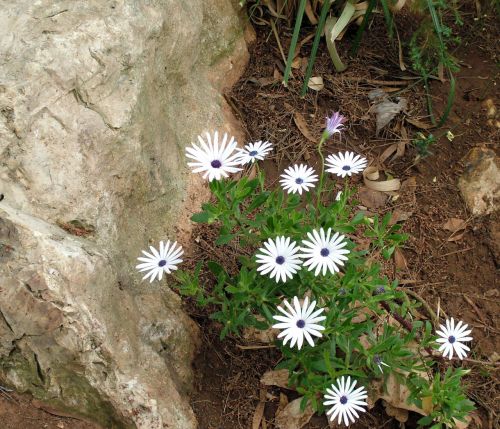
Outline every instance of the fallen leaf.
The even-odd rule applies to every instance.
[[[358,192],[358,195],[362,204],[369,208],[377,208],[381,207],[385,205],[387,200],[387,195],[382,192],[370,189],[366,187],[361,187]]]
[[[263,77],[258,79],[257,78],[257,83],[261,86],[266,86],[279,82],[279,79],[278,79],[274,77]]]
[[[453,242],[461,240],[464,236],[465,235],[465,231],[457,235],[453,234],[446,240],[449,242]]]
[[[398,114],[406,109],[407,105],[407,100],[401,96],[396,104],[388,99],[389,98],[384,98],[374,106],[373,110],[376,115],[376,133],[378,134],[384,127],[388,125],[393,118]]]
[[[275,418],[275,424],[278,429],[300,429],[308,423],[314,413],[311,404],[308,402],[304,410],[301,412],[300,405],[303,398],[301,397],[296,399],[291,402],[282,410],[277,410]]]
[[[376,191],[391,193],[400,189],[401,183],[399,179],[395,178],[389,178],[386,180],[379,180],[380,176],[380,173],[377,167],[373,166],[368,166],[363,172],[363,180],[365,185],[370,189]]]
[[[292,62],[291,67],[295,69],[299,69],[300,68],[302,63],[301,58],[302,57],[296,57]]]
[[[243,331],[243,337],[246,341],[246,342],[254,344],[257,343],[269,344],[274,342],[277,337],[279,330],[272,328],[268,328],[264,330],[257,329],[253,327],[245,327]]]
[[[296,125],[300,131],[308,140],[312,142],[317,143],[316,139],[314,138],[309,130],[306,122],[301,113],[295,112],[294,115],[294,121]]]
[[[391,371],[386,380],[385,389],[382,381],[377,382],[375,380],[372,384],[374,388],[370,393],[371,401],[374,404],[378,399],[382,399],[395,408],[411,411],[424,415],[428,415],[432,410],[432,401],[429,401],[428,398],[423,398],[422,405],[422,409],[413,404],[409,404],[408,400],[410,396],[410,391],[406,385],[400,383]],[[426,373],[422,371],[421,375],[426,378],[428,377]],[[404,373],[399,375],[404,377]]]
[[[413,125],[418,128],[426,130],[432,128],[432,124],[429,124],[424,122],[417,119],[409,118],[408,117],[404,120],[412,125]]]
[[[308,83],[308,87],[313,90],[318,91],[322,90],[324,88],[324,84],[323,79],[321,76],[313,76],[315,77],[311,77]]]
[[[264,373],[260,380],[260,383],[267,386],[276,386],[288,389],[291,387],[288,385],[289,379],[289,373],[288,369],[281,369],[279,370],[271,370]]]
[[[402,423],[406,423],[409,417],[409,413],[408,410],[397,408],[391,405],[385,401],[383,401],[383,404],[385,408],[386,413],[390,416],[395,418],[397,420]]]
[[[280,392],[279,402],[277,411],[279,410],[283,410],[288,404],[289,403],[288,398],[284,393]]]
[[[411,211],[404,211],[399,209],[395,209],[392,213],[391,220],[390,218],[389,225],[393,225],[399,222],[408,220],[412,215],[414,213]]]
[[[406,259],[403,253],[400,249],[396,248],[394,252],[394,258],[396,269],[396,270],[400,271],[401,270],[405,270],[408,268]]]
[[[467,224],[465,221],[459,218],[450,218],[442,225],[443,229],[447,230],[453,233],[463,230],[466,228]]]
[[[252,429],[259,429],[264,413],[265,406],[265,402],[259,402],[255,410],[252,421]]]

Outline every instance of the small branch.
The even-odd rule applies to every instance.
[[[407,330],[412,333],[413,327],[413,326],[411,322],[403,318],[403,317],[396,313],[391,310],[389,304],[385,301],[381,301],[380,303],[383,308],[396,320]],[[444,359],[440,356],[438,356],[434,355],[432,349],[429,347],[425,347],[424,349],[428,354],[433,359],[442,361]]]

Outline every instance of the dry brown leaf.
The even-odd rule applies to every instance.
[[[276,386],[288,389],[292,388],[288,386],[289,378],[289,371],[286,369],[281,369],[279,370],[271,370],[264,373],[260,380],[261,384],[268,386]]]
[[[318,22],[318,20],[314,12],[309,0],[306,2],[305,11],[305,12],[308,18],[312,25],[316,25]]]
[[[379,160],[381,164],[385,162],[391,155],[397,152],[398,148],[398,143],[393,143],[395,144],[392,144],[384,150],[384,152],[380,155]]]
[[[453,233],[466,229],[467,223],[463,220],[459,218],[450,218],[442,225],[443,229],[447,230]]]
[[[302,114],[295,112],[294,115],[294,121],[296,125],[300,131],[303,135],[305,137],[310,141],[316,143],[317,143],[315,138],[314,138],[309,130],[306,122]]]
[[[406,259],[403,253],[400,249],[396,248],[394,252],[394,260],[395,262],[396,270],[400,271],[401,270],[407,270],[408,267]]]
[[[288,398],[284,393],[280,392],[279,402],[278,406],[278,410],[283,410],[288,404],[289,403]]]
[[[395,209],[392,213],[391,220],[390,218],[389,225],[393,225],[399,222],[408,220],[412,215],[414,213],[411,211],[404,211],[399,209]]]
[[[296,57],[292,62],[291,67],[295,69],[299,69],[301,67],[302,61],[301,57]]]
[[[308,423],[314,413],[314,411],[310,403],[308,403],[302,412],[300,408],[300,404],[303,398],[301,397],[296,399],[291,402],[282,410],[277,410],[275,418],[275,424],[278,429],[300,429]]]
[[[277,79],[274,77],[263,77],[258,79],[257,78],[257,82],[261,87],[266,86],[279,82],[279,79]]]
[[[426,123],[417,119],[407,117],[405,120],[409,123],[413,125],[418,128],[426,130],[432,128],[432,124]]]
[[[465,231],[459,234],[453,234],[446,240],[449,242],[453,242],[461,240],[464,236],[465,235]]]
[[[395,418],[397,420],[402,423],[406,423],[409,417],[409,413],[408,410],[403,409],[394,407],[385,401],[383,401],[383,404],[385,408],[386,413],[390,416]]]
[[[252,429],[259,429],[264,413],[265,406],[265,402],[259,402],[255,410],[252,421]]]
[[[314,76],[312,77],[311,77],[308,83],[308,87],[313,90],[318,91],[322,90],[324,88],[324,84],[323,79],[321,76]]]
[[[358,193],[361,203],[365,206],[369,208],[377,208],[381,207],[385,205],[387,200],[387,195],[382,192],[376,191],[363,186],[359,189]]]
[[[371,402],[375,403],[379,398],[384,400],[393,407],[415,412],[424,415],[428,415],[432,410],[432,401],[427,398],[423,398],[423,406],[420,408],[413,404],[408,404],[408,399],[410,395],[410,391],[405,384],[401,384],[396,378],[393,373],[390,373],[385,384],[386,389],[384,390],[383,384],[381,381],[372,383],[374,388],[371,394]],[[426,378],[428,377],[426,373],[422,372],[421,375]]]
[[[407,105],[407,100],[400,96],[397,103],[393,102],[384,94],[383,96],[379,87],[378,89],[372,90],[368,95],[371,100],[378,100],[373,107],[373,111],[376,115],[376,134],[378,134],[384,127],[388,125],[395,116],[406,109]],[[389,89],[393,91],[393,88]]]
[[[369,189],[382,192],[391,192],[399,190],[401,186],[400,180],[398,178],[379,181],[380,175],[379,170],[373,166],[368,166],[363,172],[363,177],[364,183]]]

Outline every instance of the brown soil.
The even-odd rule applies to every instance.
[[[431,148],[432,154],[416,163],[416,150],[407,144],[404,156],[385,163],[386,171],[403,180],[416,180],[416,187],[394,202],[375,210],[381,213],[398,210],[411,214],[403,229],[411,235],[402,250],[408,268],[397,271],[396,276],[405,287],[420,295],[430,307],[468,322],[473,328],[474,341],[471,359],[487,362],[494,352],[499,352],[500,335],[497,274],[499,242],[495,243],[494,232],[498,230],[498,215],[472,218],[456,186],[463,169],[463,159],[471,148],[483,145],[496,150],[500,135],[498,128],[488,126],[483,102],[489,97],[498,104],[498,53],[492,50],[499,31],[494,23],[472,24],[464,30],[464,41],[456,53],[463,66],[457,76],[457,91],[452,113],[443,129],[421,130],[409,123],[406,117],[428,123],[424,91],[421,84],[410,86],[398,95],[408,98],[407,115],[396,118],[379,136],[375,136],[375,120],[369,109],[368,92],[381,84],[372,81],[388,81],[415,76],[398,68],[397,48],[388,49],[384,25],[381,19],[374,22],[357,58],[349,60],[349,68],[343,74],[334,74],[325,49],[321,47],[313,75],[323,75],[326,87],[320,92],[309,91],[305,98],[299,97],[302,73],[295,69],[298,79],[292,80],[288,89],[281,86],[279,77],[283,64],[275,38],[267,27],[257,27],[257,40],[251,51],[251,60],[244,76],[227,96],[246,129],[248,141],[267,139],[275,144],[274,158],[264,164],[270,186],[275,186],[278,175],[284,166],[298,161],[317,162],[315,144],[307,139],[294,122],[294,113],[302,114],[310,134],[319,139],[325,116],[338,109],[349,118],[346,138],[327,147],[328,152],[349,149],[362,153],[370,159],[376,159],[389,146],[402,140],[401,134],[406,131],[411,140],[419,130],[441,137]],[[250,429],[259,398],[265,397],[265,417],[268,429],[272,427],[281,392],[291,400],[297,396],[294,392],[278,389],[262,391],[259,381],[262,374],[275,366],[279,358],[272,349],[250,350],[240,349],[245,340],[230,339],[220,342],[218,338],[219,327],[207,320],[206,315],[196,314],[204,335],[204,346],[195,364],[198,386],[191,402],[203,429]],[[498,368],[468,361],[463,366],[472,370],[466,381],[469,395],[479,409],[477,427],[490,428],[499,427],[498,401],[500,388]],[[352,427],[357,428],[399,428],[400,424],[386,415],[379,404]],[[441,227],[451,217],[467,221],[466,233],[457,241],[449,241],[451,233]],[[449,86],[437,81],[431,87],[436,113],[443,112]],[[195,232],[201,239],[197,254],[213,250],[203,244],[212,242],[214,232],[203,228]],[[329,427],[324,417],[315,416],[305,428],[316,429]],[[311,43],[305,43],[300,56],[308,57]],[[416,427],[417,416],[411,416],[406,428]],[[340,51],[347,51],[349,36],[340,43]],[[287,50],[289,33],[283,32],[281,41]],[[455,135],[452,142],[444,136],[449,129]],[[475,34],[472,40],[467,34]]]
[[[20,395],[13,393],[0,393],[0,427],[3,429],[100,429],[99,426],[86,422],[72,418],[55,415],[45,411],[39,407],[36,401],[33,402],[31,398],[27,395]]]

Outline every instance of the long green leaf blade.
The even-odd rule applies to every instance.
[[[294,57],[300,30],[307,0],[301,0],[297,14],[294,30],[289,50],[283,81],[284,85],[287,86],[292,64]]]

